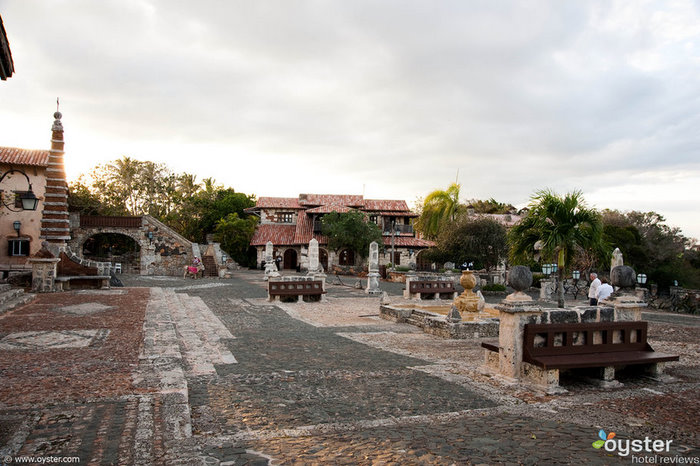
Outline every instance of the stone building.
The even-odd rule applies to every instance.
[[[0,147],[0,176],[6,175],[0,184],[0,200],[2,204],[0,208],[0,279],[12,273],[31,271],[31,267],[27,263],[27,258],[41,249],[40,233],[41,235],[42,203],[46,189],[46,172],[49,161],[49,150],[33,150],[8,147]],[[22,210],[20,195],[26,192],[31,188],[32,193],[40,200],[39,207],[35,210]]]
[[[362,195],[337,195],[301,194],[295,198],[260,197],[255,207],[246,210],[260,217],[260,223],[251,241],[251,246],[256,247],[258,268],[262,265],[266,242],[271,241],[274,246],[274,257],[281,259],[280,268],[291,270],[297,269],[304,270],[308,268],[308,246],[311,239],[315,238],[319,243],[319,261],[325,270],[332,270],[334,266],[349,267],[362,265],[359,252],[348,249],[333,251],[327,247],[328,241],[321,233],[321,217],[332,212],[347,212],[354,209],[366,213],[370,221],[378,225],[383,233],[384,253],[380,255],[380,265],[391,264],[427,268],[431,265],[421,258],[421,253],[435,243],[418,238],[414,234],[412,221],[417,215],[410,211],[405,201],[364,199]],[[393,243],[394,257],[390,256]]]

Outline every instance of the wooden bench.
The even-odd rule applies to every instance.
[[[326,293],[323,289],[323,281],[268,281],[268,296],[271,301],[279,297],[281,301],[290,301],[297,302],[300,295],[303,300],[308,302],[313,301],[321,301],[322,295]]]
[[[661,362],[677,361],[679,356],[655,352],[647,341],[648,322],[642,321],[566,324],[528,324],[524,325],[523,361],[538,366],[545,370],[556,369],[570,369],[654,364]]]
[[[565,324],[524,324],[522,361],[531,364],[520,374],[553,387],[558,387],[559,370],[596,368],[602,370],[600,374],[602,386],[620,386],[619,382],[614,380],[616,368],[634,365],[646,366],[646,372],[657,377],[661,375],[664,362],[679,361],[679,356],[665,353],[655,352],[647,341],[648,322],[643,321],[581,323]],[[490,342],[484,342],[480,345],[491,352],[499,353],[499,346]],[[487,355],[487,363],[491,358]]]
[[[418,296],[421,299],[454,299],[456,292],[454,284],[452,281],[433,280],[427,281],[429,280],[413,280],[409,282],[409,287],[408,291],[410,297]]]

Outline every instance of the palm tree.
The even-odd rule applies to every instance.
[[[533,258],[535,251],[535,243],[540,242],[543,257],[556,258],[558,269],[558,285],[557,289],[558,307],[564,308],[564,298],[563,279],[577,248],[598,248],[602,240],[602,222],[600,214],[596,210],[587,208],[581,192],[575,191],[562,197],[550,190],[546,189],[536,192],[531,199],[529,214],[511,229],[508,236],[511,247],[511,260],[515,262]]]
[[[454,221],[460,209],[459,198],[461,186],[459,183],[453,183],[445,190],[436,190],[430,193],[425,199],[422,208],[422,212],[416,223],[416,228],[423,233],[426,238],[432,239],[436,238],[442,225],[446,222]]]

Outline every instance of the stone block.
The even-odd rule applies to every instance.
[[[576,311],[568,310],[557,310],[555,311],[549,311],[551,323],[557,324],[558,323],[579,323],[579,315]]]

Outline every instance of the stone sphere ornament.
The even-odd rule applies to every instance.
[[[516,291],[505,298],[506,302],[519,302],[532,301],[532,298],[523,291],[527,289],[532,285],[533,279],[532,273],[528,266],[513,266],[508,274],[507,281],[510,286]]]
[[[633,268],[629,266],[621,265],[613,268],[611,272],[611,281],[612,285],[618,287],[622,289],[631,289],[635,287],[636,281],[636,273]]]
[[[515,266],[509,271],[507,279],[509,285],[517,292],[521,292],[527,289],[532,285],[533,281],[533,275],[528,266],[517,265],[519,266]]]

